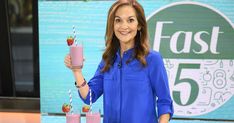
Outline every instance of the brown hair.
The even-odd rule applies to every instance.
[[[120,47],[120,44],[118,38],[115,36],[114,31],[114,22],[115,14],[118,9],[123,6],[130,6],[134,8],[135,10],[140,29],[137,33],[135,39],[135,45],[133,57],[131,59],[127,60],[127,64],[128,63],[135,58],[140,61],[143,66],[145,67],[147,64],[145,58],[145,57],[149,52],[149,47],[148,32],[147,25],[146,21],[143,7],[136,1],[134,0],[127,0],[123,2],[119,1],[118,1],[113,4],[109,10],[108,15],[106,28],[105,41],[106,48],[103,54],[102,59],[104,60],[105,64],[102,70],[102,72],[108,71],[114,61],[113,61],[116,54],[116,53]]]

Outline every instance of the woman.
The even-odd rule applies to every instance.
[[[143,8],[137,1],[132,1],[122,0],[114,3],[109,10],[108,15],[105,39],[106,41],[106,48],[103,54],[102,59],[93,78],[92,78],[87,85],[80,69],[72,69],[74,74],[81,98],[85,103],[89,104],[89,89],[92,89],[92,98],[94,103],[103,93],[104,109],[104,123],[168,123],[173,114],[173,107],[168,84],[168,81],[163,62],[159,53],[155,51],[151,51],[149,48],[147,25]],[[68,54],[65,59],[65,65],[71,69],[71,62],[70,57]]]

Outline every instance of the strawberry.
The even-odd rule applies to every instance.
[[[90,107],[86,105],[82,107],[82,112],[89,112]]]
[[[71,36],[70,35],[67,39],[67,45],[70,46],[74,43],[74,38]]]
[[[64,103],[62,107],[62,111],[65,113],[68,113],[70,111],[71,107],[71,105]]]

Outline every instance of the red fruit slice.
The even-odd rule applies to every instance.
[[[70,46],[74,43],[74,38],[71,36],[70,35],[67,39],[67,45]]]
[[[62,110],[64,113],[68,113],[70,111],[71,107],[69,104],[64,103],[62,106]]]
[[[82,108],[82,112],[89,112],[90,108],[90,107],[86,105],[87,106],[83,106]]]

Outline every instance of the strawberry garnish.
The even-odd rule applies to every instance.
[[[62,111],[65,113],[68,113],[70,111],[71,107],[71,105],[69,104],[64,103],[62,107]]]
[[[70,46],[74,43],[74,38],[71,36],[70,35],[67,39],[67,45]]]
[[[82,107],[82,112],[89,112],[90,108],[90,107],[86,105]]]

